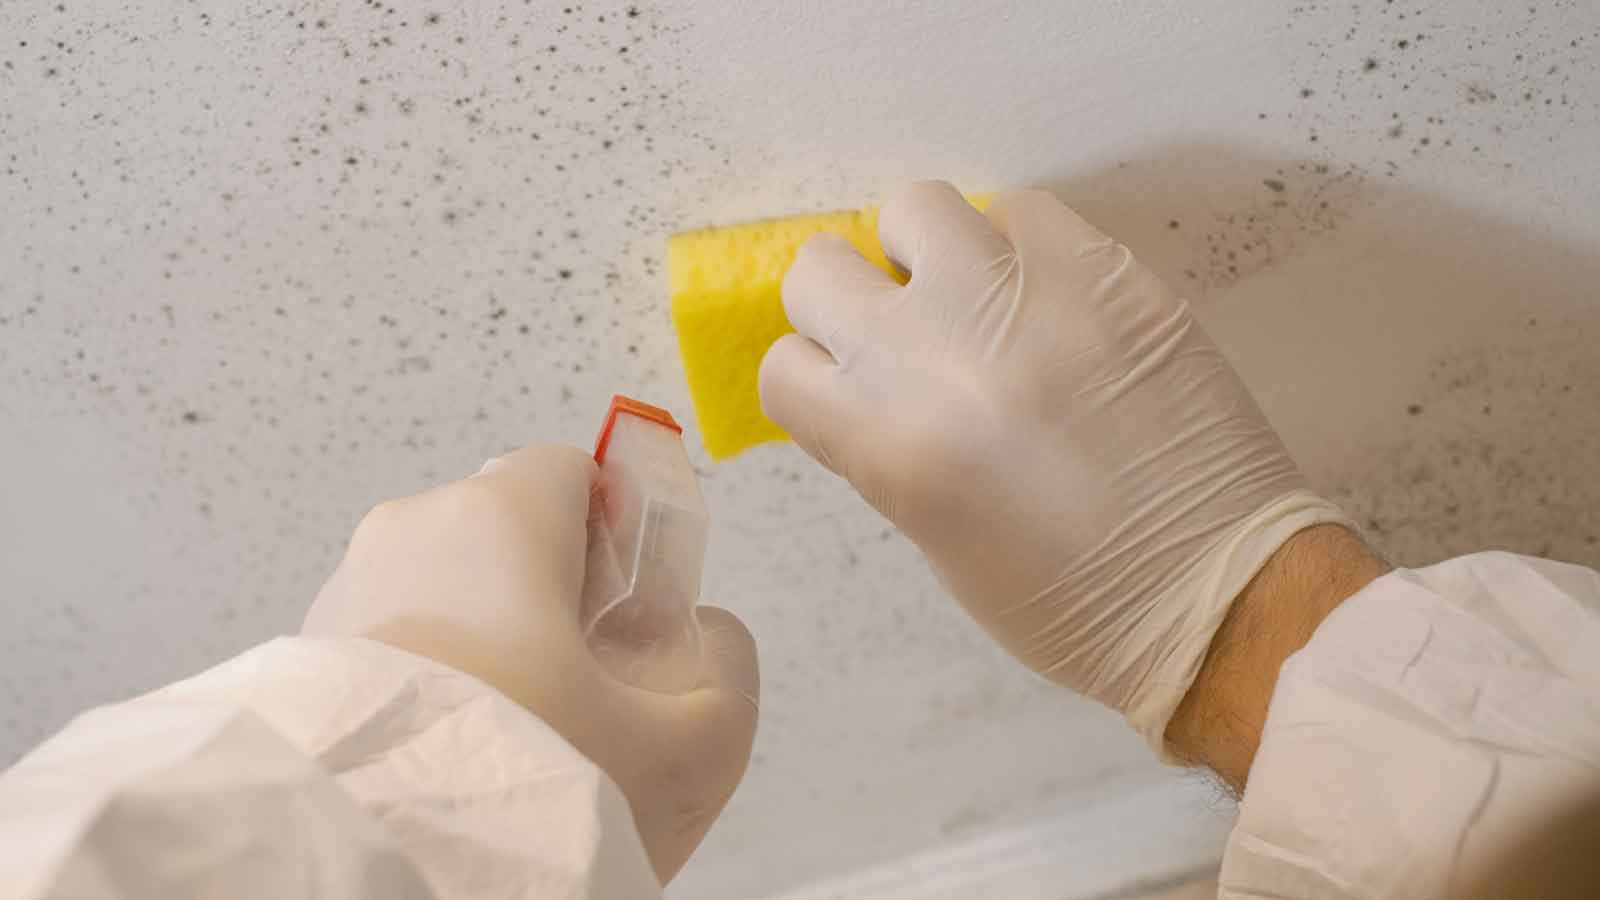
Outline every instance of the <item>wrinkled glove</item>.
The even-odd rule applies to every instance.
[[[820,235],[804,245],[782,285],[785,310],[797,331],[774,344],[762,363],[760,386],[763,407],[813,458],[851,483],[867,501],[918,544],[949,591],[1008,652],[1039,673],[1118,710],[1159,753],[1166,724],[1188,689],[1233,598],[1286,539],[1313,523],[1345,521],[1336,507],[1314,495],[1245,387],[1182,300],[1129,253],[1045,192],[1002,194],[983,215],[945,183],[922,183],[906,188],[881,209],[878,232],[886,253],[910,278],[903,286],[838,237]]]
[[[587,547],[587,520],[598,468],[586,453],[571,447],[537,444],[490,462],[477,476],[376,507],[359,525],[337,570],[320,592],[302,628],[308,634],[366,637],[471,673],[539,716],[614,780],[627,798],[644,845],[663,884],[686,862],[733,792],[747,766],[755,731],[759,686],[754,642],[739,620],[725,610],[699,607],[705,654],[699,687],[675,697],[643,690],[615,679],[591,654],[578,619]]]

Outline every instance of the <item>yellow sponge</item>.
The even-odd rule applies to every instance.
[[[787,435],[761,412],[757,388],[758,369],[765,352],[779,337],[793,330],[781,306],[781,282],[799,247],[814,234],[828,231],[848,238],[870,261],[892,272],[877,238],[877,207],[860,210],[797,216],[723,228],[712,228],[675,235],[668,240],[667,263],[671,294],[671,312],[703,442],[712,459],[724,459],[760,442],[787,439]],[[978,209],[987,207],[988,196],[969,198]]]

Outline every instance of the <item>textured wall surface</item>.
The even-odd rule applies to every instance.
[[[484,458],[535,437],[587,443],[614,389],[689,411],[665,308],[662,239],[677,228],[868,202],[908,176],[945,176],[972,190],[1047,184],[1184,286],[1314,477],[1359,513],[1374,541],[1407,564],[1492,545],[1600,565],[1600,297],[1600,180],[1600,7],[1591,2],[1178,0],[926,3],[534,2],[5,0],[0,9],[0,761],[12,758],[84,706],[141,692],[294,626],[360,514],[375,501],[474,471]],[[766,687],[762,730],[749,779],[683,881],[685,895],[750,897],[1011,823],[1069,812],[1089,798],[1157,777],[1152,762],[1109,714],[1044,688],[1003,660],[940,594],[912,547],[791,446],[769,446],[703,472],[715,523],[707,596],[741,613],[761,640]],[[1226,824],[1176,787],[1202,829]]]

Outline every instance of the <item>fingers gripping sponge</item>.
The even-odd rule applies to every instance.
[[[679,234],[669,238],[667,256],[673,322],[704,445],[713,459],[726,459],[755,444],[788,437],[762,413],[757,388],[759,365],[767,349],[781,336],[794,330],[783,313],[781,283],[800,246],[816,233],[831,232],[847,238],[869,261],[893,273],[877,238],[877,207],[860,210],[797,216],[723,228],[713,228]],[[970,198],[974,206],[985,208],[988,196]]]
[[[762,413],[757,390],[757,375],[763,354],[779,337],[793,330],[780,303],[783,277],[801,244],[816,233],[831,232],[844,236],[874,263],[889,269],[876,236],[877,209],[802,216],[678,234],[669,239],[667,257],[673,320],[704,446],[714,459],[725,459],[752,445],[788,436]]]

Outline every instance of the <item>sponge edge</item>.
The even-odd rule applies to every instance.
[[[871,262],[893,273],[877,237],[878,209],[868,209],[809,215],[682,233],[669,238],[667,252],[672,317],[702,439],[710,456],[719,461],[762,442],[787,439],[786,433],[762,413],[758,392],[759,365],[768,348],[781,336],[794,330],[782,311],[781,282],[801,245],[814,234],[828,232],[844,236]],[[989,195],[968,198],[976,208],[987,208]]]

